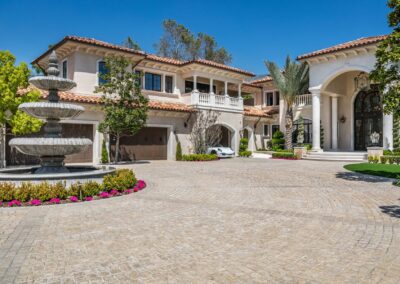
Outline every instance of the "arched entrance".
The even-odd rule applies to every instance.
[[[382,146],[383,128],[383,117],[381,97],[378,90],[376,86],[372,86],[370,90],[361,90],[357,95],[354,102],[354,150],[364,151],[368,146],[372,146],[371,137],[370,139],[371,134],[375,132],[379,134],[379,140],[378,145],[373,146]]]
[[[225,126],[220,124],[219,124],[211,126],[207,131],[206,134],[206,144],[213,147],[218,146],[228,147],[232,147],[232,139],[233,135],[231,130]]]

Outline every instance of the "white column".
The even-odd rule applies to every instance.
[[[229,96],[228,93],[228,83],[226,80],[224,83],[224,88],[225,96]]]
[[[165,74],[163,74],[162,77],[162,87],[161,85],[162,89],[161,87],[162,91],[163,92],[165,93],[166,92],[165,87],[166,86],[165,81]]]
[[[213,89],[213,78],[210,78],[210,89],[209,93],[212,94],[214,94]]]
[[[196,91],[197,91],[197,75],[194,75],[193,78],[193,90]]]
[[[242,84],[238,84],[238,97],[241,98],[241,92]]]
[[[313,129],[312,138],[312,150],[317,151],[321,151],[320,142],[320,95],[320,90],[319,88],[317,89],[309,89],[312,94],[312,111],[313,115],[312,120]]]
[[[391,114],[387,114],[389,115],[384,114],[383,117],[383,145],[384,149],[388,149],[393,150],[393,115]]]
[[[336,96],[332,96],[331,99],[331,116],[332,124],[331,126],[332,130],[331,135],[332,133],[332,149],[335,150],[338,148],[338,97]]]

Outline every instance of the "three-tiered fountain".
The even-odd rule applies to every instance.
[[[99,178],[115,170],[112,168],[98,168],[91,166],[66,166],[64,162],[65,156],[79,153],[93,144],[89,138],[66,138],[62,137],[62,126],[59,120],[65,120],[74,118],[84,112],[84,107],[73,104],[59,102],[58,91],[68,91],[75,87],[76,83],[71,80],[59,77],[58,60],[54,50],[49,57],[49,65],[47,71],[47,76],[37,76],[30,79],[30,83],[40,89],[48,91],[48,102],[36,102],[24,103],[19,106],[19,109],[34,117],[42,119],[46,121],[43,127],[44,133],[43,137],[31,138],[14,138],[10,140],[9,145],[16,148],[19,151],[27,155],[39,156],[41,162],[39,167],[35,167],[8,169],[1,171],[0,176],[0,180],[11,180],[15,181],[24,180],[37,180],[52,179],[50,180]]]

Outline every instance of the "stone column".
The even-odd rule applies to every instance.
[[[383,148],[393,150],[393,115],[391,114],[387,114],[389,115],[384,114],[383,117]]]
[[[197,91],[197,75],[194,75],[193,78],[193,91]]]
[[[162,80],[161,84],[162,82],[161,91],[165,93],[166,92],[165,87],[166,86],[165,81],[165,74],[163,74],[162,76]]]
[[[238,84],[238,97],[241,98],[241,90],[242,84]]]
[[[331,127],[332,129],[331,133],[332,137],[332,149],[335,150],[338,148],[338,97],[336,96],[332,96],[331,99],[331,117],[332,123]]]
[[[229,96],[228,93],[228,83],[226,80],[224,83],[224,88],[225,96]]]
[[[209,93],[212,94],[214,94],[213,89],[213,78],[210,78],[210,89]]]
[[[321,92],[319,88],[310,88],[310,92],[312,93],[312,112],[313,116],[312,118],[312,122],[313,128],[312,126],[313,131],[312,136],[312,150],[315,151],[321,151],[320,138],[320,100]]]

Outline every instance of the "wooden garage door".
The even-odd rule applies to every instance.
[[[8,145],[9,140],[15,137],[11,135],[7,135],[7,149],[6,151],[7,165],[11,166],[20,165],[32,165],[39,164],[40,160],[36,157],[27,155],[21,153],[15,149],[11,149]],[[62,124],[62,137],[68,138],[72,137],[79,138],[88,138],[93,141],[93,124]],[[84,151],[80,153],[68,156],[65,161],[67,163],[85,163],[93,161],[93,147],[91,146]],[[26,136],[33,137],[37,137],[43,135],[43,129],[38,133]]]
[[[142,128],[135,136],[130,136],[122,137],[120,141],[120,161],[150,160],[167,160],[167,128],[148,127],[146,128]],[[111,153],[112,159],[114,159],[115,149],[115,139],[111,139]]]

